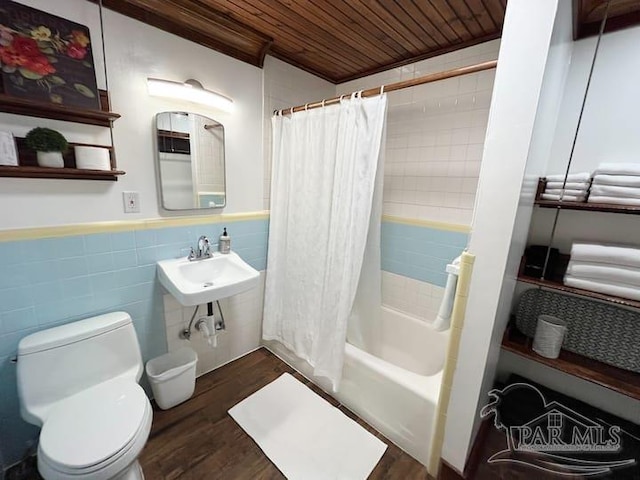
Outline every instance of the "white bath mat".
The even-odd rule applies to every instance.
[[[388,446],[286,372],[277,379],[234,406],[228,412],[246,433],[251,436],[268,457],[289,480],[347,480],[366,479],[382,456]]]

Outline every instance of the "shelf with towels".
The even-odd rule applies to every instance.
[[[542,208],[557,208],[569,210],[575,210],[599,212],[619,213],[624,214],[640,215],[640,206],[631,206],[600,203],[578,202],[544,200],[536,199],[534,204]]]
[[[619,297],[578,288],[564,285],[561,281],[549,280],[525,276],[521,272],[516,279],[520,282],[527,283],[572,294],[579,295],[613,303],[618,305],[636,308],[640,308],[640,301]]]
[[[531,348],[533,340],[518,331],[515,327],[509,326],[506,330],[502,342],[502,349],[528,359],[545,365],[571,375],[599,385],[635,399],[640,400],[640,373],[630,371],[608,365],[603,363],[565,350],[561,351],[559,358],[551,359],[543,357],[535,353]]]
[[[535,200],[534,204],[542,208],[556,208],[568,210],[573,210],[614,213],[640,215],[640,206],[621,205],[617,204],[581,202],[552,200],[543,200],[541,196],[545,190],[546,180],[542,177],[539,181]]]

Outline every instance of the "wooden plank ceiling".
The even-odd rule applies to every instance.
[[[507,0],[103,0],[103,6],[254,65],[261,67],[267,53],[332,82],[339,83],[500,37]],[[603,0],[574,0],[574,38],[597,34],[607,3]],[[640,23],[640,0],[611,0],[607,32]]]
[[[574,38],[578,39],[598,34],[601,22],[604,16],[607,6],[607,1],[603,0],[574,0]],[[611,0],[607,17],[605,32],[609,32],[640,24],[640,0]]]
[[[106,7],[260,67],[267,53],[332,82],[337,83],[500,37],[507,0],[102,0]]]

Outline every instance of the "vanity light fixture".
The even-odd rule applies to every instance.
[[[182,82],[178,82],[153,78],[148,78],[147,81],[149,95],[158,96],[184,100],[209,106],[229,112],[233,110],[233,100],[221,94],[205,89],[199,81],[191,79]]]

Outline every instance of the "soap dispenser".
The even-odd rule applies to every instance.
[[[219,252],[223,254],[229,254],[231,249],[230,250],[231,239],[227,232],[227,231],[225,227],[222,234],[219,238]]]

